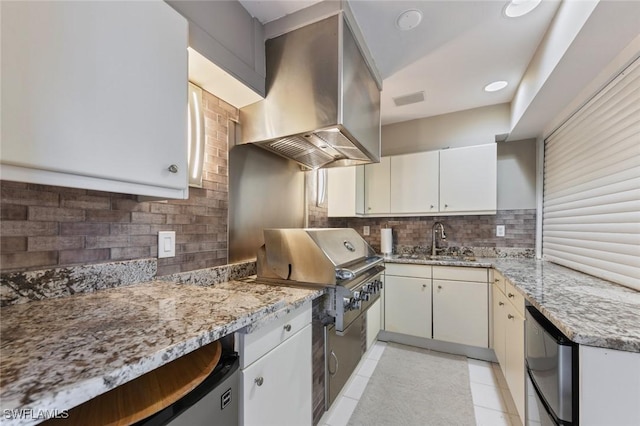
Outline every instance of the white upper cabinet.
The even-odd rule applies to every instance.
[[[458,213],[463,212],[495,212],[497,208],[497,148],[496,143],[444,150],[440,150],[440,209],[442,213],[454,212]]]
[[[328,196],[327,204],[329,217],[351,217],[364,214],[364,166],[358,166],[331,168],[327,169],[328,186],[327,184]]]
[[[390,180],[391,190],[390,213],[434,213],[439,211],[439,151],[434,151],[413,154],[399,155],[390,157]]]
[[[390,157],[382,157],[380,163],[365,164],[365,214],[382,214],[390,212]]]
[[[188,32],[187,21],[163,1],[147,2],[2,2],[2,147],[2,179],[171,198],[187,198],[187,42]]]

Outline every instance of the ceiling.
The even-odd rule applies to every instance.
[[[434,0],[411,1],[401,0],[350,0],[349,4],[383,80],[381,112],[382,125],[490,105],[510,102],[523,75],[558,7],[560,0],[545,0],[532,12],[520,18],[508,18],[502,13],[507,0],[476,0],[468,1]],[[239,0],[249,13],[264,24],[319,2],[315,0],[291,1],[287,0]],[[422,23],[409,31],[401,31],[396,25],[396,19],[403,12],[410,9],[422,11]],[[410,94],[424,90],[424,102],[400,106],[394,105],[393,98]],[[505,80],[510,84],[501,91],[488,93],[483,90],[484,86],[496,80]]]

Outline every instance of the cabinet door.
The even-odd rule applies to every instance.
[[[327,169],[328,175],[328,197],[327,204],[329,217],[353,217],[364,213],[364,166],[353,166],[351,167],[345,167],[331,168]]]
[[[438,211],[439,197],[439,151],[434,151],[394,156],[390,157],[391,198],[390,207],[392,213],[429,213]]]
[[[508,386],[521,419],[525,419],[525,372],[524,331],[524,319],[510,303],[506,303],[506,308],[507,315],[505,329],[505,338],[506,371],[505,376]]]
[[[390,157],[382,157],[380,163],[368,164],[364,166],[365,176],[365,196],[366,214],[382,214],[390,212]]]
[[[499,290],[499,286],[494,285],[492,298],[493,304],[493,348],[504,377],[506,374],[506,346],[505,339],[507,314],[506,307],[506,298],[503,293]]]
[[[391,276],[385,276],[385,330],[425,338],[431,338],[431,320],[432,316],[431,305],[431,280],[418,278]]]
[[[487,283],[439,280],[433,280],[433,338],[439,340],[469,345],[479,347],[488,347],[488,287]]]
[[[367,349],[369,348],[376,342],[378,334],[381,329],[382,313],[381,315],[382,300],[378,299],[366,312],[366,333]]]
[[[163,1],[148,2],[2,2],[2,179],[138,194],[185,198],[187,185],[187,21]],[[178,166],[175,173],[168,171],[171,165]]]
[[[440,151],[440,212],[490,211],[495,211],[497,207],[497,152],[496,143],[491,144],[444,150]]]
[[[241,383],[240,424],[245,425],[312,425],[312,337],[311,324],[306,327],[255,362],[241,372]]]

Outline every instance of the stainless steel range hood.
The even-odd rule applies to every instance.
[[[240,109],[240,124],[237,137],[239,143],[253,143],[282,156],[291,159],[308,168],[333,167],[379,162],[380,156],[380,88],[372,74],[342,13],[341,13],[266,41],[267,95],[265,99]]]

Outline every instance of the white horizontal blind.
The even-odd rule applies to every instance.
[[[543,258],[556,263],[636,289],[640,291],[640,58],[619,75],[549,137],[545,141],[543,221]]]

